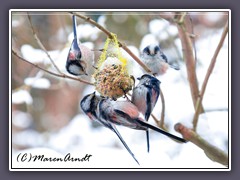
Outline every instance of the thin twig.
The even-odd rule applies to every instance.
[[[228,21],[225,26],[220,40],[212,58],[209,66],[204,80],[203,83],[198,99],[196,105],[196,109],[193,120],[193,128],[195,132],[196,130],[197,124],[200,112],[200,105],[202,101],[206,88],[209,78],[212,72],[216,62],[217,58],[218,55],[224,42],[226,36],[228,32]]]
[[[209,109],[205,109],[205,112],[211,112],[222,111],[226,111],[230,110],[226,107],[227,108],[221,107],[223,108],[215,108]]]
[[[195,37],[196,37],[194,33],[194,28],[192,19],[190,16],[189,20],[190,18],[191,30],[191,34],[193,35],[189,36],[192,38],[194,53],[195,57],[195,69],[196,67],[198,58],[197,57],[197,52],[196,48]]]
[[[155,115],[151,113],[151,115],[158,127],[160,126],[160,123],[158,122],[160,122],[156,117]]]
[[[29,91],[31,87],[28,85],[24,84],[18,87],[13,90],[12,89],[12,93],[16,92],[20,90],[24,90]]]
[[[93,25],[100,29],[101,31],[105,33],[108,37],[112,39],[113,38],[112,33],[102,26],[95,21],[93,20],[89,17],[79,14],[75,12],[69,12],[74,15],[75,15],[80,18],[83,19]],[[128,47],[123,43],[118,40],[118,42],[119,46],[123,48],[139,65],[147,72],[150,73],[151,71],[138,57],[134,55]]]
[[[109,38],[113,38],[112,34],[110,33],[112,32],[110,32],[102,26],[95,21],[91,19],[91,18],[80,14],[75,12],[70,12],[70,14],[76,15],[78,17],[85,20],[86,21],[95,26],[106,34]]]
[[[179,17],[180,17],[178,22],[179,24],[183,24],[185,18],[187,14],[187,12],[184,12],[180,13]]]
[[[28,13],[28,17],[29,21],[32,31],[34,38],[40,47],[46,54],[55,68],[59,74],[63,74],[62,73],[58,67],[56,65],[46,49],[38,37],[36,32],[35,32],[31,19],[31,17]]]
[[[203,150],[207,157],[213,161],[220,163],[225,166],[228,166],[228,155],[223,151],[215,146],[212,145],[202,138],[195,132],[193,130],[186,127],[180,123],[179,123],[175,125],[175,130],[180,133],[182,134],[183,138],[193,143],[197,146]]]
[[[160,89],[160,93],[162,105],[162,109],[160,123],[160,127],[164,127],[165,112],[165,100],[164,95],[162,89]]]
[[[31,62],[30,62],[19,55],[16,51],[12,49],[12,53],[20,59],[29,64],[30,64],[35,67],[45,72],[54,76],[61,77],[61,78],[65,78],[75,80],[86,84],[93,85],[93,83],[87,81],[82,79],[69,76],[63,73],[59,74],[49,71],[43,68],[38,65]]]
[[[151,113],[151,115],[158,127],[159,127],[168,132],[168,130],[165,125],[158,120],[155,115]]]

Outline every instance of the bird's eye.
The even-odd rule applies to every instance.
[[[150,53],[149,49],[147,49],[146,54],[149,55],[150,55]]]
[[[82,59],[81,58],[81,53],[77,53],[76,58],[78,60]]]

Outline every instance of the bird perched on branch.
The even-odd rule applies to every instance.
[[[144,117],[147,122],[157,102],[160,92],[160,81],[156,78],[150,75],[146,74],[144,74],[140,78],[136,78],[139,80],[139,84],[135,87],[134,87],[132,95],[132,102],[144,116]],[[147,143],[147,151],[149,152],[150,147],[149,142],[149,130],[146,131]]]
[[[159,75],[163,74],[167,71],[168,67],[170,67],[176,70],[179,70],[179,67],[174,66],[169,64],[168,61],[167,57],[162,51],[159,45],[153,44],[151,44],[147,46],[142,50],[140,57],[144,64],[146,64],[148,68],[152,71],[153,75]]]

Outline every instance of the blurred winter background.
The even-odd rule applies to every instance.
[[[12,159],[13,167],[45,167],[84,168],[88,167],[99,168],[226,168],[224,166],[208,159],[203,150],[191,143],[179,144],[160,134],[150,131],[150,153],[147,153],[145,132],[137,131],[123,127],[118,127],[121,134],[140,163],[140,167],[133,160],[114,133],[89,119],[80,109],[79,102],[83,96],[94,91],[94,87],[77,81],[60,78],[47,74],[13,56],[11,60],[12,70],[11,74],[12,98],[12,117],[11,121],[12,147]],[[119,39],[127,45],[135,55],[139,56],[140,51],[147,45],[153,42],[158,42],[171,63],[179,65],[180,71],[169,69],[166,74],[157,77],[162,82],[161,87],[166,100],[165,124],[171,134],[182,136],[174,130],[174,125],[179,122],[191,128],[194,111],[190,90],[187,78],[186,67],[183,60],[182,49],[176,25],[170,23],[159,16],[160,12],[79,12],[90,17],[109,30],[117,34]],[[217,60],[214,70],[209,80],[203,102],[206,113],[201,115],[197,128],[197,133],[207,141],[228,153],[229,137],[229,69],[228,38],[226,38]],[[50,55],[62,72],[66,73],[65,66],[68,50],[73,37],[71,15],[64,12],[31,12],[32,23],[39,38]],[[197,75],[198,81],[201,86],[211,59],[219,41],[228,16],[226,12],[190,12],[195,36]],[[12,47],[20,53],[22,57],[47,69],[56,72],[47,56],[40,48],[34,38],[27,16],[26,12],[12,12]],[[59,157],[71,153],[73,157],[83,157],[87,154],[93,154],[89,162],[63,163],[16,163],[16,156],[22,152],[30,152],[37,155],[43,154],[47,157]],[[100,31],[100,30],[77,17],[78,27],[77,31],[81,43],[92,49],[102,49],[107,36]],[[132,74],[136,77],[142,76],[141,68],[128,56],[132,69]],[[162,106],[160,98],[153,112],[156,117],[160,119]],[[149,122],[155,125],[154,120],[150,118]],[[82,78],[91,81],[89,77]]]

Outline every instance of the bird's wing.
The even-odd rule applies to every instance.
[[[138,86],[137,87],[133,89],[132,98],[131,100],[134,105],[138,108],[139,112],[141,112],[144,116],[147,108],[146,94],[143,88],[146,88],[143,86],[144,87]]]

